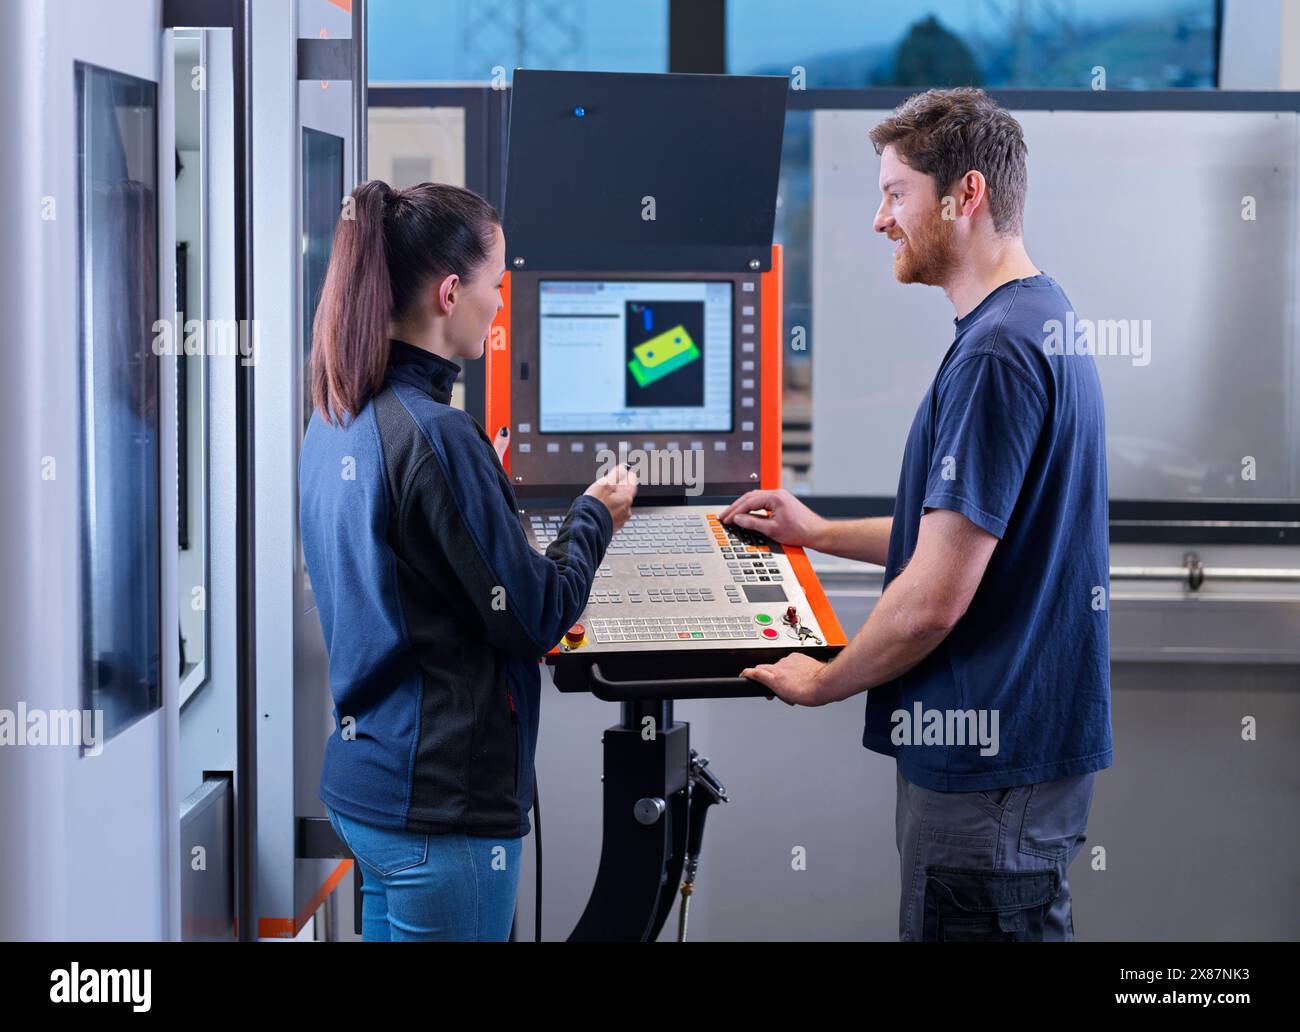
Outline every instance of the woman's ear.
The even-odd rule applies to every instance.
[[[447,315],[451,314],[452,309],[458,298],[459,276],[453,273],[445,277],[435,285],[436,292],[435,299],[435,310],[441,314]]]

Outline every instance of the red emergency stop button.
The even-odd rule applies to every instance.
[[[580,646],[585,638],[585,628],[583,624],[578,623],[571,626],[564,636],[564,644],[570,647],[576,647]]]

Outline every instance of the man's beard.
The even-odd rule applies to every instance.
[[[894,275],[899,282],[943,286],[958,263],[953,241],[953,224],[937,215],[923,223],[913,233],[906,235],[903,247],[896,255],[894,262]]]

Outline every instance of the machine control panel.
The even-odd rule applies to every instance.
[[[558,646],[561,652],[597,652],[662,651],[666,643],[677,649],[818,647],[827,643],[786,549],[760,534],[718,521],[719,506],[637,507],[623,528],[616,532],[598,572],[580,623]],[[526,512],[521,516],[534,547],[543,552],[557,534],[565,514],[557,512]]]

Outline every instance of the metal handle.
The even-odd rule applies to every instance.
[[[1300,570],[1286,568],[1225,567],[1202,567],[1201,573],[1204,580],[1227,580],[1289,582],[1300,582]],[[1186,581],[1190,578],[1188,567],[1113,566],[1110,570],[1110,579]]]
[[[1110,566],[1109,573],[1110,580],[1132,580],[1185,582],[1195,590],[1208,581],[1228,581],[1300,583],[1300,568],[1288,567],[1239,567],[1203,566],[1196,557],[1190,557],[1183,566]],[[824,584],[834,585],[836,577],[842,582],[864,577],[880,579],[884,576],[885,568],[859,562],[819,562],[818,571]]]
[[[764,686],[756,681],[744,677],[718,678],[674,678],[655,680],[612,681],[603,676],[598,662],[593,662],[589,671],[593,695],[605,701],[620,702],[648,699],[685,699],[763,697],[770,693]]]

